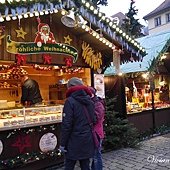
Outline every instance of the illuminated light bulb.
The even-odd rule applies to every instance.
[[[97,34],[96,37],[98,40],[100,38],[99,34]]]
[[[13,16],[12,19],[15,20],[18,18],[15,16]]]
[[[129,37],[129,35],[126,35],[126,39],[130,38]]]
[[[85,30],[86,31],[88,32],[89,31],[89,27],[86,27]]]
[[[109,22],[109,23],[110,28],[113,24],[113,22]]]
[[[42,11],[41,10],[39,14],[41,15],[44,15],[44,12]]]
[[[129,37],[129,41],[133,40],[131,39],[133,38]]]
[[[97,33],[95,31],[91,34],[94,36],[96,36]]]
[[[112,47],[112,43],[110,43],[109,45],[110,49]]]
[[[124,33],[121,35],[125,37],[126,35],[126,33]]]
[[[145,52],[145,50],[146,49],[142,48],[142,51]]]
[[[142,76],[145,80],[146,79],[148,78],[148,74],[147,73],[143,73]]]
[[[102,17],[102,13],[100,11],[98,14],[99,17]]]
[[[82,0],[83,5],[86,1],[84,0]]]
[[[45,11],[46,16],[48,14],[50,13],[47,11]],[[63,15],[67,14],[65,13],[66,14],[61,14]],[[63,10],[62,9],[62,11],[63,11]]]
[[[106,22],[109,23],[110,21],[110,19],[108,18],[106,18]]]
[[[2,21],[3,23],[4,19],[1,15],[0,20],[1,23]]]
[[[109,44],[109,42],[107,40],[106,43],[107,47]]]
[[[32,17],[35,15],[32,13],[29,14],[31,18]]]
[[[131,42],[133,45],[134,41],[134,40],[132,40]]]
[[[1,3],[4,4],[5,2],[5,0],[1,0]]]
[[[100,41],[102,41],[104,39],[100,37],[99,40]]]
[[[11,19],[9,15],[6,17],[6,21],[10,21]]]
[[[142,50],[143,48],[142,49],[141,45],[139,49]]]
[[[84,25],[82,25],[82,29],[85,29],[87,27]]]
[[[28,13],[24,14],[24,18],[28,18],[28,14],[26,14]]]
[[[107,18],[104,16],[102,16],[101,19],[104,20]]]
[[[161,57],[161,60],[168,58],[167,57],[164,53]]]
[[[35,11],[35,16],[39,16],[39,12],[37,11]]]
[[[139,44],[137,44],[137,48],[140,48]]]
[[[50,14],[54,13],[54,11],[50,11]]]
[[[124,32],[121,30],[119,30],[119,33],[122,34]]]
[[[117,29],[115,24],[113,24],[112,28],[116,29],[115,28]],[[118,29],[119,29],[119,28],[118,27]]]
[[[102,41],[105,45],[106,41],[104,38]]]
[[[94,14],[98,14],[98,10],[96,8],[94,11]]]
[[[94,8],[93,6],[92,6],[90,6],[90,10],[92,10],[93,12]]]
[[[58,9],[56,9],[55,8],[54,13],[58,13]]]
[[[119,32],[119,28],[117,26],[116,31]],[[114,25],[113,24],[113,26],[114,26]]]
[[[136,43],[135,41],[134,46],[137,46],[137,42]]]
[[[118,75],[121,76],[124,74],[121,72],[119,72]]]
[[[61,13],[62,15],[66,15],[67,12],[64,10],[62,10]],[[45,12],[46,12],[46,11],[45,10]],[[48,12],[48,11],[47,10],[47,12]]]
[[[22,19],[24,17],[22,15],[18,15],[18,19]]]
[[[90,7],[90,3],[86,2],[85,6],[88,8]]]

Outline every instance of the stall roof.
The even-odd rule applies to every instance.
[[[146,36],[138,39],[137,40],[146,50],[147,54],[143,59],[143,61],[137,62],[132,62],[126,63],[121,65],[121,69],[122,73],[127,73],[138,72],[147,71],[149,68],[149,63],[150,65],[152,60],[153,62],[153,59],[159,59],[162,54],[167,51],[170,46],[170,31],[166,32],[162,32],[157,34],[151,35]],[[112,66],[107,68],[105,72],[105,75],[114,75],[115,73],[115,69],[112,64]]]
[[[95,31],[99,28],[102,32],[103,38],[106,38],[101,42],[107,46],[111,46],[110,49],[109,55],[112,55],[112,49],[115,46],[121,49],[123,48],[125,52],[126,55],[122,56],[122,62],[129,62],[130,55],[132,52],[138,62],[140,60],[145,56],[146,52],[145,49],[135,40],[127,34],[115,23],[109,18],[105,16],[106,15],[98,10],[100,9],[96,7],[95,8],[93,4],[84,0],[80,0],[58,1],[51,0],[35,1],[37,0],[27,1],[23,0],[17,1],[11,0],[10,2],[6,1],[2,2],[0,2],[0,23],[7,21],[9,22],[12,19],[20,19],[25,17],[26,18],[25,16],[29,17],[33,16],[52,15],[53,13],[57,13],[62,11],[63,9],[67,11],[67,13],[70,9],[74,9],[75,13],[82,16],[88,21],[88,26],[89,24],[87,31],[91,26],[93,27]],[[90,31],[88,31],[89,33],[88,37],[89,36],[93,37],[94,35],[90,35]],[[96,40],[99,41],[99,39]]]

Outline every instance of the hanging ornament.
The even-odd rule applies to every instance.
[[[64,60],[67,67],[72,67],[73,63],[73,59],[70,57],[66,57]]]
[[[37,31],[36,36],[34,42],[38,45],[36,46],[41,47],[43,43],[46,44],[55,44],[56,42],[56,41],[53,34],[50,30],[50,26],[49,25],[45,23],[41,23],[40,19],[38,18],[37,17],[38,24],[39,22],[38,27],[38,33]]]
[[[27,34],[23,29],[22,27],[17,30],[15,30],[17,33],[17,38],[22,37],[20,38],[25,39],[25,35]]]
[[[65,38],[64,36],[65,42],[65,43],[70,45],[70,44],[72,40],[68,34]]]
[[[131,52],[131,56],[129,60],[132,62],[134,61],[134,59]]]
[[[0,46],[2,43],[2,39],[6,36],[2,34],[4,33],[3,32],[5,31],[5,26],[0,26]]]
[[[15,53],[15,57],[17,65],[24,65],[26,62],[26,55],[16,54]]]
[[[43,54],[44,65],[45,64],[51,64],[51,60],[53,58],[49,55],[51,54]]]
[[[90,46],[90,45],[85,42],[83,42],[82,47],[83,53],[82,51],[82,56],[85,60],[86,63],[90,65],[89,66],[95,70],[99,69],[101,67],[102,63],[102,56],[100,52],[98,52],[98,53],[93,50]]]

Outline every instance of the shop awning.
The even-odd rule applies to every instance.
[[[121,69],[122,73],[125,73],[140,72],[146,71],[150,68],[149,67],[153,60],[158,60],[161,56],[164,53],[168,51],[169,51],[170,45],[170,31],[166,32],[162,32],[157,34],[151,35],[146,36],[138,39],[136,39],[146,50],[147,55],[143,58],[143,61],[135,62],[131,62],[124,64],[121,65]],[[114,75],[115,73],[115,69],[112,65],[111,67],[107,68],[105,72],[105,75]]]
[[[135,40],[121,29],[116,23],[109,18],[105,16],[105,14],[100,12],[100,10],[91,3],[84,0],[78,0],[80,1],[75,0],[63,1],[46,0],[38,1],[24,1],[26,0],[14,1],[7,2],[9,1],[0,1],[0,23],[12,20],[22,20],[22,18],[43,16],[44,15],[54,15],[63,10],[67,12],[73,10],[76,15],[80,15],[88,22],[86,27],[84,27],[84,32],[88,33],[88,37],[87,35],[85,39],[89,39],[89,37],[96,37],[96,41],[99,41],[103,43],[103,45],[109,47],[109,51],[105,51],[104,56],[108,56],[112,58],[112,50],[116,47],[124,50],[124,54],[121,55],[121,63],[128,62],[132,53],[134,56],[136,61],[140,61],[145,56],[146,52],[144,48],[140,44],[140,43]],[[101,37],[96,34],[92,34],[91,28],[96,32],[99,30]]]

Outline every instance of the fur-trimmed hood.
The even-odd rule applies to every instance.
[[[82,90],[86,92],[86,94],[90,96],[91,98],[92,94],[91,91],[88,89],[89,88],[83,85],[76,85],[78,86],[73,86],[69,88],[66,92],[66,97],[68,97],[73,93],[77,91],[81,91]]]

